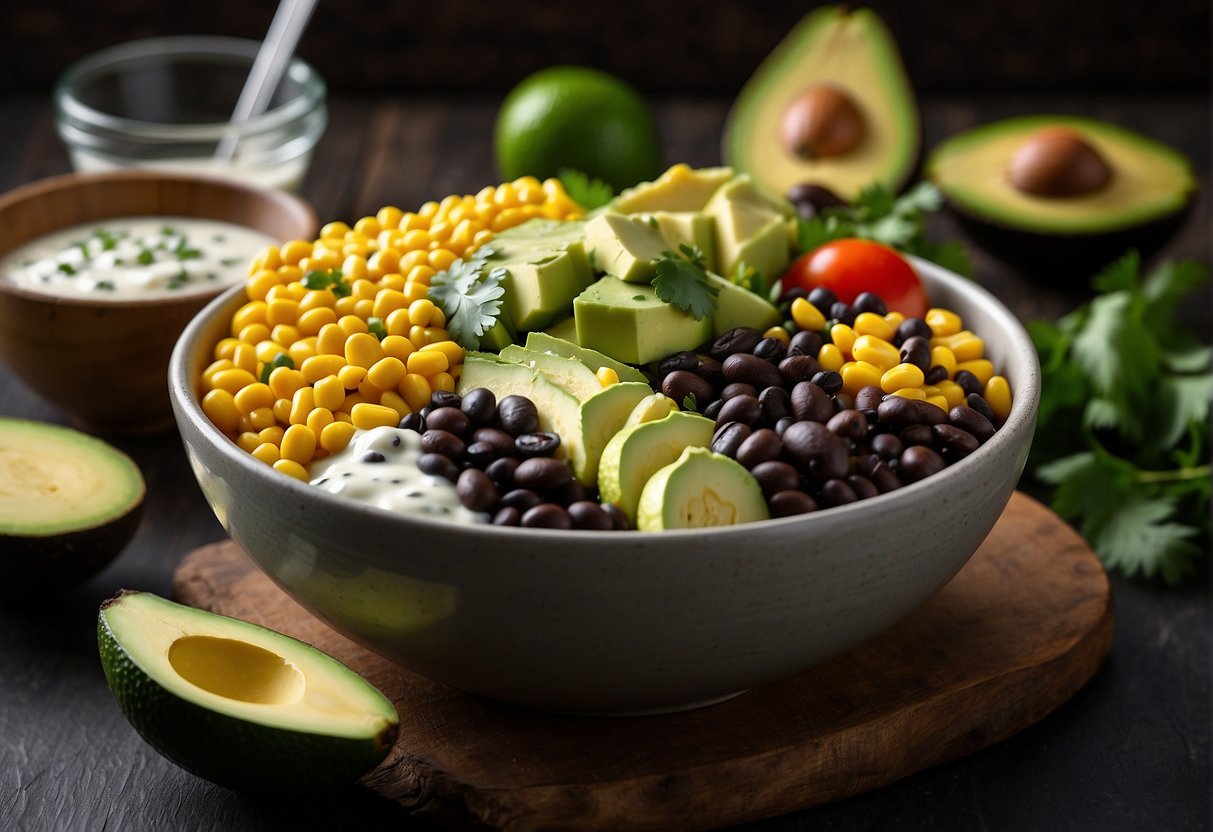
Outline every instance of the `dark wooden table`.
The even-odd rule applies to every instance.
[[[397,807],[358,787],[288,800],[252,799],[206,783],[175,767],[142,742],[120,713],[107,690],[97,656],[94,621],[99,603],[121,586],[168,594],[173,567],[192,549],[223,537],[187,466],[178,437],[174,434],[149,439],[117,441],[143,468],[149,487],[145,519],[133,543],[115,564],[81,588],[38,596],[28,604],[0,606],[0,829],[58,830],[406,828],[419,826]],[[1196,580],[1172,589],[1113,578],[1118,630],[1110,658],[1092,682],[1067,704],[1036,726],[993,748],[850,800],[751,825],[752,829],[978,829],[1181,830],[1210,828],[1210,596],[1207,563]],[[489,135],[496,102],[482,99],[452,102],[427,100],[338,100],[303,192],[323,219],[356,219],[388,203],[408,208],[452,192],[473,192],[494,179]],[[1070,112],[1106,118],[1147,132],[1187,153],[1194,160],[1206,195],[1209,183],[1209,114],[1207,101],[1197,99],[1103,100],[1036,97],[1018,100],[927,100],[924,110],[927,147],[967,125],[1018,112]],[[0,190],[68,169],[46,100],[17,98],[0,102]],[[701,165],[719,162],[718,139],[727,105],[711,100],[665,100],[657,103],[667,159]],[[1061,314],[1075,302],[1074,296],[1040,286],[974,252],[979,281],[996,292],[1024,319]],[[0,415],[64,422],[65,418],[0,367]],[[1165,254],[1209,260],[1210,221],[1207,197]],[[1185,313],[1208,335],[1208,298]],[[946,217],[932,218],[933,232],[942,237],[957,233]]]

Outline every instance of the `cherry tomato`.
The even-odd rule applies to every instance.
[[[874,292],[882,298],[890,311],[897,311],[908,317],[924,317],[929,305],[925,290],[915,271],[903,257],[887,246],[864,239],[841,239],[823,245],[797,259],[782,276],[782,288],[784,292],[794,288],[801,288],[807,291],[819,286],[831,289],[842,302],[852,303],[857,295],[865,291]],[[820,310],[827,315],[829,310]]]

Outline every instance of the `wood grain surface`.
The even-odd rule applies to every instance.
[[[384,764],[364,778],[364,783],[382,795],[438,822],[510,829],[704,829],[777,815],[877,788],[930,766],[986,747],[1039,720],[1075,693],[1093,675],[1112,645],[1113,617],[1107,576],[1085,543],[1070,527],[1030,497],[1017,492],[989,538],[955,579],[909,618],[848,653],[790,679],[750,691],[722,704],[678,714],[610,719],[547,715],[470,696],[409,672],[338,635],[287,597],[230,541],[207,546],[187,556],[174,576],[174,596],[181,602],[249,620],[295,636],[345,661],[391,697],[401,717],[399,740]]]

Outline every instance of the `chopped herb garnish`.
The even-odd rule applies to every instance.
[[[633,301],[642,302],[646,300],[646,295],[635,295],[632,297]]]
[[[96,288],[103,290],[109,290],[111,291],[115,289],[115,284],[111,281],[107,280],[103,280],[96,283]]]
[[[225,235],[221,234],[216,234],[212,236],[212,242],[221,243],[225,241],[226,239]]]
[[[684,410],[693,412],[697,410],[697,396],[692,392],[686,394],[681,404]]]
[[[697,247],[681,244],[680,248],[681,256],[670,251],[664,251],[662,259],[657,261],[657,273],[652,282],[658,297],[663,301],[673,304],[699,321],[713,313],[717,306],[717,296],[720,290],[708,282],[703,252]]]
[[[219,261],[221,266],[228,267],[233,267],[237,265],[241,262],[240,258],[230,257],[228,258],[224,258]]]
[[[149,265],[155,261],[155,256],[153,252],[147,249],[141,249],[136,259],[138,264],[143,265]]]
[[[113,250],[116,246],[118,241],[117,237],[105,229],[98,229],[95,233],[95,238],[100,241],[103,251]]]
[[[344,297],[349,295],[351,290],[350,285],[342,281],[342,273],[337,267],[329,270],[312,270],[307,272],[301,281],[304,287],[310,290],[322,290],[326,288],[330,289],[336,297]]]
[[[382,318],[373,316],[367,318],[367,324],[369,332],[377,337],[381,341],[388,335],[387,331]]]
[[[178,235],[177,230],[171,226],[165,225],[161,227],[161,234],[167,236],[174,236]]]
[[[443,309],[450,337],[466,349],[478,349],[480,337],[494,326],[501,309],[501,299],[505,291],[500,282],[507,274],[505,267],[490,268],[486,261],[494,252],[487,246],[481,248],[468,259],[457,261],[433,277],[428,297]]]
[[[260,375],[260,382],[268,384],[270,376],[274,370],[280,367],[295,368],[292,358],[286,352],[280,352],[269,362],[263,365]]]
[[[82,254],[83,259],[86,263],[90,259],[91,255],[87,243],[79,243],[77,247],[79,248]]]
[[[174,254],[178,260],[184,260],[197,258],[202,255],[199,249],[188,247],[186,237],[181,236],[174,250]]]
[[[607,204],[614,196],[614,192],[611,186],[600,179],[590,177],[586,174],[578,170],[567,168],[559,171],[558,177],[570,198],[586,211],[592,210]]]
[[[69,276],[73,276],[76,274],[76,270],[70,264],[66,263],[61,263],[57,266],[57,270]]]
[[[189,280],[188,272],[184,269],[183,269],[176,274],[170,277],[166,285],[168,289],[178,289],[185,285]]]

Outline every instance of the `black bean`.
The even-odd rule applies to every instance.
[[[505,526],[519,526],[521,514],[516,508],[510,507],[504,507],[497,511],[492,520],[492,525]]]
[[[949,424],[942,424],[931,427],[935,446],[946,459],[953,460],[963,458],[977,449],[980,444],[972,434],[962,429]]]
[[[787,347],[781,339],[773,337],[767,337],[759,341],[752,350],[752,354],[760,358],[773,364],[778,364],[785,356],[787,351]]]
[[[878,433],[872,437],[869,444],[873,452],[886,460],[899,458],[904,449],[904,445],[897,435],[890,433]]]
[[[670,373],[679,370],[695,372],[699,364],[699,358],[695,353],[688,351],[682,351],[669,355],[660,361],[657,369],[658,375],[663,378]]]
[[[893,429],[899,429],[911,425],[921,423],[922,415],[914,405],[914,400],[901,396],[890,396],[880,402],[877,408],[879,422]]]
[[[716,399],[703,408],[701,415],[714,421],[716,421],[721,410],[725,402],[723,399]]]
[[[936,385],[948,378],[948,371],[943,365],[934,365],[928,369],[924,376],[924,384]]]
[[[470,510],[478,512],[486,512],[495,507],[500,499],[500,493],[496,485],[487,476],[484,472],[474,468],[463,470],[456,483],[456,490],[462,504]]]
[[[839,391],[833,395],[835,406],[837,411],[852,409],[856,409],[854,397],[845,392]]]
[[[485,469],[486,475],[502,489],[513,484],[513,474],[520,461],[511,457],[504,457],[492,461]]]
[[[667,375],[663,380],[661,387],[663,394],[672,399],[680,408],[698,410],[704,408],[715,398],[713,385],[705,379],[694,373],[682,370],[677,370]],[[695,402],[693,407],[686,405],[687,396],[694,396]]]
[[[546,496],[548,501],[564,506],[587,499],[588,495],[585,487],[577,479],[570,479],[560,485],[547,491]]]
[[[816,373],[810,380],[824,391],[828,395],[833,396],[841,390],[843,385],[843,379],[837,371],[827,370]]]
[[[919,413],[920,419],[920,423],[929,426],[937,424],[943,424],[948,422],[947,411],[940,407],[924,400],[913,400],[913,405]]]
[[[883,299],[878,295],[872,292],[862,292],[856,296],[852,305],[857,313],[870,313],[882,316],[888,314],[888,309]]]
[[[782,383],[780,372],[774,365],[749,353],[737,353],[727,357],[723,362],[722,369],[725,379],[730,382],[743,382],[751,384],[757,389],[761,389]]]
[[[848,473],[849,464],[848,443],[829,431],[824,425],[814,421],[799,421],[787,428],[783,435],[783,444],[790,456],[795,460],[802,470],[821,480],[843,477]]]
[[[752,431],[748,425],[736,422],[721,425],[716,429],[709,450],[735,459],[739,447],[751,435]]]
[[[536,432],[519,435],[514,439],[513,444],[515,451],[523,458],[552,456],[560,446],[561,442],[559,435],[553,432]]]
[[[904,319],[898,326],[895,337],[896,346],[901,346],[905,340],[915,336],[928,340],[934,335],[931,329],[924,319],[916,317]]]
[[[598,503],[586,500],[570,503],[567,510],[573,529],[609,531],[613,528],[613,520]]]
[[[966,402],[967,406],[986,418],[990,423],[992,427],[1000,422],[1000,421],[984,397],[978,394],[971,394],[966,397]],[[979,435],[978,439],[984,440]]]
[[[474,441],[467,445],[465,460],[472,466],[481,469],[483,469],[500,455],[496,448],[489,443],[485,442]]]
[[[572,472],[565,462],[549,457],[536,457],[522,461],[514,472],[514,483],[520,487],[528,488],[538,491],[544,491],[555,488],[572,479]]]
[[[365,463],[382,463],[386,461],[386,457],[381,452],[375,451],[368,451],[361,456],[361,461]]]
[[[748,396],[755,397],[758,395],[758,391],[753,385],[740,382],[736,382],[728,384],[724,387],[720,394],[720,398],[726,401],[737,396]]]
[[[516,488],[503,495],[500,499],[500,504],[504,506],[515,508],[520,512],[524,512],[530,508],[542,502],[542,498],[538,494],[531,490],[523,488]]]
[[[492,446],[496,452],[497,457],[514,453],[514,439],[506,432],[496,428],[486,427],[479,427],[473,433],[472,438],[474,442],[482,442]]]
[[[489,425],[497,416],[497,406],[496,397],[492,390],[485,388],[475,388],[464,395],[459,408],[469,419],[473,425],[480,426]]]
[[[437,453],[442,454],[457,463],[462,460],[467,446],[460,437],[447,431],[434,429],[428,429],[421,437],[420,446],[423,453]]]
[[[810,381],[803,381],[795,385],[791,392],[791,400],[793,415],[800,421],[826,422],[835,412],[833,402],[822,388]]]
[[[782,438],[783,434],[787,429],[789,427],[797,421],[794,416],[788,416],[780,418],[775,424],[774,427],[776,434]]]
[[[460,408],[461,404],[461,396],[453,391],[438,390],[431,393],[430,406],[437,408],[449,407]]]
[[[779,373],[784,385],[793,386],[802,381],[810,380],[820,372],[820,366],[816,358],[806,355],[788,355],[778,365]]]
[[[752,426],[762,418],[763,412],[762,406],[757,398],[751,395],[744,395],[726,400],[715,417],[718,424],[737,422]]]
[[[820,311],[824,314],[827,313],[832,306],[839,301],[837,295],[829,288],[819,286],[812,289],[809,294],[808,300]]]
[[[912,336],[904,341],[900,346],[899,355],[901,363],[913,364],[925,373],[930,369],[931,355],[931,349],[928,340],[919,336]]]
[[[719,389],[724,386],[725,382],[723,374],[721,362],[710,356],[702,355],[697,355],[699,362],[697,367],[694,371],[696,375],[708,382],[714,389]]]
[[[902,442],[904,447],[915,445],[931,445],[933,441],[933,436],[931,427],[923,424],[909,425],[898,433],[898,437]]]
[[[788,201],[795,205],[799,214],[807,219],[829,208],[843,206],[847,203],[826,187],[810,183],[797,183],[790,188],[787,195]]]
[[[403,417],[398,424],[399,429],[411,430],[422,434],[425,430],[424,419],[419,412],[412,412]]]
[[[849,326],[854,324],[856,313],[852,306],[846,303],[840,301],[833,304],[830,308],[828,314],[828,318],[833,320],[838,323],[842,323]]]
[[[542,503],[527,510],[521,517],[521,526],[526,527],[562,529],[568,529],[572,528],[571,518],[565,509],[552,503]]]
[[[513,436],[533,432],[539,429],[538,412],[533,402],[527,398],[519,395],[510,395],[502,399],[498,405],[498,415],[502,429]]]
[[[764,428],[753,432],[741,443],[736,452],[735,459],[746,468],[750,469],[762,462],[779,458],[783,451],[783,442],[773,430]]]
[[[437,406],[426,419],[427,430],[445,430],[462,438],[466,436],[471,426],[469,418],[457,406]]]
[[[601,506],[604,511],[612,521],[612,529],[620,531],[625,531],[631,529],[631,524],[625,512],[615,504],[611,503],[602,503]]]
[[[953,379],[962,389],[966,396],[974,394],[980,395],[983,391],[983,385],[977,376],[970,371],[961,369],[956,372]]]
[[[433,404],[427,404],[419,411],[418,411],[423,419],[427,418],[436,408]]]
[[[884,461],[879,461],[866,476],[875,486],[880,493],[887,493],[901,487],[903,483],[896,473]]]
[[[846,481],[859,500],[868,499],[876,496],[880,493],[876,486],[871,480],[866,477],[855,474],[846,476]]]
[[[978,410],[970,406],[959,405],[949,411],[948,420],[951,425],[967,432],[973,436],[979,443],[983,443],[994,434],[993,422]]]
[[[792,335],[788,350],[788,355],[805,355],[816,358],[823,343],[822,337],[819,333],[811,331],[801,331]]]
[[[807,300],[809,293],[807,289],[795,286],[781,293],[778,299],[778,304],[789,304],[798,298],[803,298]]]
[[[908,483],[919,481],[942,470],[946,466],[943,458],[932,448],[922,445],[916,445],[905,448],[898,462],[897,472],[901,480]]]
[[[867,385],[860,388],[855,395],[855,408],[862,410],[877,410],[885,395],[884,391],[880,387],[873,385]]]
[[[773,424],[784,418],[792,414],[790,394],[783,386],[772,386],[764,389],[758,396],[758,400],[761,407],[763,419]]]
[[[832,478],[823,483],[819,497],[820,502],[827,506],[838,506],[856,502],[859,498],[846,480],[839,478]]]
[[[865,436],[868,430],[867,420],[858,410],[842,410],[833,415],[827,423],[827,428],[838,436],[850,440],[857,440]]]
[[[454,483],[458,479],[460,472],[458,467],[451,459],[440,453],[423,453],[419,458],[417,464],[419,470],[429,475],[442,477]]]
[[[714,358],[722,362],[729,356],[739,353],[750,353],[762,338],[761,334],[758,330],[748,327],[737,327],[726,332],[715,340],[709,350],[709,354]]]
[[[768,501],[771,517],[787,517],[816,511],[818,507],[814,498],[802,491],[796,490],[789,490],[772,495]]]
[[[768,499],[775,494],[782,491],[799,489],[801,485],[801,476],[795,467],[786,462],[778,460],[769,460],[755,465],[750,472],[757,481]]]

